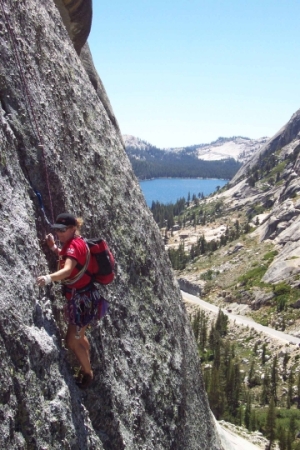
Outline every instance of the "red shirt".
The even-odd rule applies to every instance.
[[[76,236],[64,244],[60,252],[59,259],[59,269],[63,268],[67,257],[74,259],[82,266],[85,264],[87,255],[87,248],[85,242],[81,236]],[[68,284],[68,287],[72,289],[73,288],[80,289],[88,285],[91,281],[91,277],[85,273],[78,281],[73,284]],[[97,269],[97,264],[94,258],[91,255],[89,264],[87,269],[90,273],[94,273]],[[75,267],[71,274],[68,278],[73,278],[82,269]]]

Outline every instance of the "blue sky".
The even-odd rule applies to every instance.
[[[299,56],[300,36],[300,2],[296,0],[151,0],[93,0],[93,21],[89,43],[96,68],[103,82],[123,134],[131,134],[160,147],[176,147],[211,142],[220,136],[227,137],[238,135],[254,138],[274,135],[300,107],[300,60]]]

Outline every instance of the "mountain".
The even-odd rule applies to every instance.
[[[170,148],[160,149],[141,139],[128,135],[123,135],[123,140],[125,144],[126,152],[129,158],[136,176],[140,179],[147,179],[163,177],[172,177],[211,178],[230,179],[234,176],[241,166],[243,162],[248,161],[254,153],[258,151],[263,144],[267,141],[267,137],[256,140],[242,137],[220,138],[210,144],[203,144],[178,148]]]
[[[230,179],[234,176],[241,166],[240,162],[232,157],[225,154],[220,159],[220,151],[217,160],[209,160],[206,148],[206,159],[200,159],[198,155],[199,150],[199,146],[195,146],[172,149],[160,149],[138,138],[126,135],[122,137],[125,144],[126,152],[129,158],[136,176],[140,179],[147,179],[163,177],[202,178],[211,178]],[[232,142],[234,138],[229,141]]]
[[[0,346],[1,350],[0,369],[0,448],[4,450],[26,449],[119,450],[125,449],[222,450],[217,431],[208,403],[191,325],[158,228],[152,217],[126,154],[116,119],[102,83],[95,69],[86,41],[91,23],[92,0],[69,0],[13,2],[2,0],[0,19],[1,70],[0,85],[0,285]],[[45,236],[58,213],[69,211],[85,220],[83,235],[90,237],[102,236],[108,241],[117,262],[116,280],[108,287],[100,286],[101,294],[109,300],[110,311],[97,326],[88,329],[95,382],[85,393],[79,390],[73,377],[79,366],[65,346],[64,298],[57,283],[41,288],[36,285],[36,276],[54,272],[57,261],[45,244]]]
[[[268,138],[264,137],[259,139],[252,139],[238,136],[226,138],[220,137],[215,141],[208,144],[200,144],[191,146],[172,148],[166,148],[160,149],[141,139],[130,135],[123,135],[126,151],[130,157],[135,157],[139,159],[147,158],[146,153],[150,153],[155,149],[160,151],[163,153],[173,154],[175,158],[180,154],[189,155],[205,161],[217,161],[232,158],[239,162],[244,163],[251,159],[252,155],[255,153],[267,142]]]
[[[238,137],[230,137],[228,138],[220,137],[215,141],[209,144],[204,144],[197,146],[192,147],[196,153],[198,158],[204,160],[208,161],[212,161],[229,158],[233,158],[239,162],[244,163],[250,159],[269,138],[264,137],[259,139],[252,139],[244,137],[236,136]]]

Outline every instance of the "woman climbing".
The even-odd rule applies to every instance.
[[[91,322],[100,318],[105,314],[107,307],[107,302],[100,294],[93,282],[91,275],[97,270],[95,259],[91,257],[89,249],[85,241],[80,235],[80,230],[84,221],[68,213],[59,214],[54,225],[51,226],[56,230],[58,238],[62,245],[61,250],[56,246],[52,234],[46,235],[46,240],[47,244],[52,251],[59,256],[59,261],[58,270],[52,274],[40,276],[36,279],[39,286],[44,286],[54,281],[62,281],[63,285],[63,292],[67,300],[65,308],[66,316],[68,323],[68,327],[65,341],[68,348],[73,351],[81,365],[82,379],[77,383],[80,388],[84,389],[90,386],[93,380],[93,373],[90,362],[90,345],[85,333],[87,327]]]

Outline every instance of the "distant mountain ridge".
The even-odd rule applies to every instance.
[[[123,139],[125,144],[126,150],[129,156],[139,159],[144,159],[140,151],[148,152],[155,148],[161,152],[174,153],[174,156],[180,154],[189,155],[204,161],[217,161],[232,158],[243,164],[251,159],[252,155],[257,151],[267,142],[268,138],[264,137],[257,139],[252,139],[247,137],[235,136],[227,138],[223,137],[219,137],[216,141],[210,143],[191,145],[193,146],[166,148],[161,149],[139,138],[129,135],[123,135]]]
[[[123,135],[127,155],[128,155],[135,173],[139,179],[147,179],[163,177],[221,178],[226,179],[231,179],[239,169],[241,165],[251,159],[252,155],[260,149],[266,142],[267,138],[254,139],[238,136],[227,138],[221,137],[209,144],[199,144],[191,146],[176,148],[168,148],[160,149],[141,139],[130,135]]]

